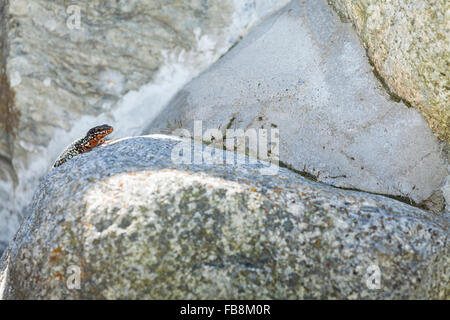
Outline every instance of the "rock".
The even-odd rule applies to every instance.
[[[163,136],[147,136],[120,140],[85,153],[52,170],[44,177],[29,209],[30,214],[20,228],[0,262],[0,298],[7,299],[302,299],[310,298],[435,299],[450,299],[448,235],[449,214],[438,216],[386,197],[335,188],[308,180],[288,169],[278,168],[277,175],[263,175],[259,172],[266,164],[260,162],[255,164],[175,164],[173,153],[180,145],[180,139]],[[202,146],[195,144],[193,160],[202,155]],[[203,155],[211,153],[212,148],[203,146]]]
[[[423,117],[414,109],[392,100],[374,74],[365,53],[356,34],[349,24],[342,23],[325,1],[294,1],[294,2],[256,28],[219,61],[183,88],[143,133],[152,133],[161,128],[169,131],[180,126],[192,131],[196,120],[201,120],[203,129],[219,129],[278,128],[280,132],[280,158],[283,163],[297,170],[316,176],[317,180],[337,186],[351,188],[383,194],[396,195],[411,199],[420,204],[441,188],[448,173],[439,145]],[[250,147],[250,153],[257,151]]]
[[[286,4],[288,0],[239,1],[197,0],[108,1],[94,0],[85,1],[16,0],[0,2],[0,216],[0,241],[9,241],[18,227],[16,223],[5,225],[5,217],[13,215],[19,220],[21,209],[30,200],[39,178],[45,173],[65,146],[86,133],[88,129],[100,123],[113,124],[117,136],[134,135],[135,124],[141,131],[140,121],[145,121],[182,85],[221,56],[262,17]],[[146,101],[139,100],[149,85],[153,91]],[[140,103],[138,111],[133,104]]]
[[[447,203],[446,208],[447,212],[450,213],[450,174],[446,179],[446,184],[445,182],[443,189],[442,187],[443,193],[443,195],[445,199],[446,205]]]
[[[421,112],[436,135],[443,140],[450,144],[450,109],[448,52],[449,48],[449,35],[448,30],[449,10],[448,1],[444,0],[431,1],[427,0],[407,1],[403,0],[385,1],[368,0],[364,1],[338,0],[328,0],[342,17],[351,21],[359,34],[377,71],[392,91]]]

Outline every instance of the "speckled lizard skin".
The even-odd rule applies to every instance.
[[[57,167],[63,164],[68,160],[73,158],[81,154],[89,151],[100,144],[104,143],[104,139],[108,134],[112,133],[113,129],[110,125],[105,124],[103,125],[97,126],[91,129],[87,132],[86,136],[78,139],[71,144],[59,155],[54,164],[53,167]]]

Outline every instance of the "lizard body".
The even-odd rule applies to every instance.
[[[81,154],[89,151],[95,147],[105,142],[104,140],[107,135],[111,133],[114,129],[110,126],[105,124],[103,125],[97,126],[89,130],[85,136],[76,140],[67,147],[65,149],[58,157],[54,163],[53,167],[57,167],[63,164],[68,160],[73,158]]]

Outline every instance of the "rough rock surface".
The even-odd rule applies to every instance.
[[[409,198],[419,203],[437,194],[442,201],[441,188],[448,173],[439,145],[423,117],[414,109],[392,100],[373,73],[365,52],[356,34],[349,23],[342,23],[325,0],[296,1],[257,27],[224,57],[182,89],[144,133],[150,133],[157,128],[183,127],[192,130],[194,120],[202,120],[203,129],[226,128],[278,128],[280,132],[280,160],[298,170],[314,175],[320,181],[335,185],[384,194],[398,195]]]
[[[417,0],[413,1],[403,0],[385,1],[369,0],[363,1],[341,0],[328,0],[340,15],[350,20],[355,26],[357,31],[368,50],[369,55],[378,72],[394,93],[407,101],[424,115],[432,129],[438,137],[450,144],[450,77],[449,50],[450,36],[449,31],[450,5],[448,0]]]
[[[345,191],[310,181],[286,169],[279,169],[278,175],[264,176],[258,172],[264,164],[245,165],[175,164],[171,161],[172,150],[180,141],[174,138],[149,136],[121,140],[86,153],[49,172],[44,178],[30,208],[31,213],[20,229],[0,262],[0,297],[4,299],[95,298],[183,299],[344,298],[393,298],[450,299],[448,235],[449,215],[437,216],[389,198],[353,191]],[[376,289],[372,272],[380,271],[380,288]],[[78,272],[81,280],[78,290],[72,276]],[[212,148],[204,147],[204,152],[211,152]]]
[[[450,174],[446,179],[446,183],[445,183],[443,188],[442,189],[444,198],[445,198],[446,205],[446,209],[449,214],[450,212]]]
[[[117,127],[130,119],[114,115],[118,108],[117,101],[128,93],[136,91],[146,84],[156,82],[165,69],[170,68],[166,73],[173,73],[172,64],[176,64],[178,68],[188,65],[190,69],[184,72],[184,77],[189,77],[190,72],[199,72],[228,50],[261,17],[285,4],[288,0],[239,1],[229,0],[201,0],[183,1],[179,0],[123,1],[84,0],[76,1],[32,0],[9,0],[0,2],[0,222],[0,241],[8,241],[17,229],[21,206],[28,202],[40,176],[45,172],[64,147],[87,131],[91,127],[107,121]],[[167,92],[170,85],[177,86],[168,79],[165,87],[158,92]],[[148,109],[156,107],[154,96],[151,102],[147,103]],[[121,105],[126,114],[130,105]],[[140,118],[145,118],[145,114],[140,113]],[[133,135],[127,130],[124,135]]]

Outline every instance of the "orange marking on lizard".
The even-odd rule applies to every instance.
[[[104,144],[106,136],[113,132],[113,127],[105,124],[90,129],[87,133],[86,136],[76,140],[64,150],[54,163],[53,167],[57,167],[61,165],[66,162],[66,161],[75,157],[82,153],[87,152],[99,145]]]

